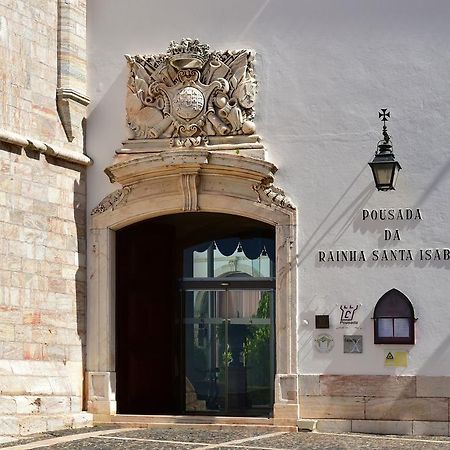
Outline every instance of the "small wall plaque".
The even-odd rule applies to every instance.
[[[344,353],[362,353],[363,351],[363,339],[362,335],[344,335]]]
[[[407,367],[408,365],[408,352],[404,351],[386,350],[385,351],[385,359],[384,366],[387,367]]]
[[[315,318],[315,328],[318,329],[328,329],[329,327],[329,315],[316,315]]]
[[[326,334],[321,334],[315,338],[315,345],[317,350],[322,353],[326,353],[331,351],[334,346],[334,340],[330,335]]]
[[[360,305],[354,305],[348,304],[346,305],[340,305],[341,314],[340,317],[340,324],[345,325],[358,325],[358,321],[355,317],[355,313],[358,309]]]

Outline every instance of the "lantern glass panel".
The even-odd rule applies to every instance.
[[[376,180],[377,186],[390,186],[392,178],[392,173],[395,169],[395,163],[383,163],[379,164],[374,164],[373,169]]]
[[[392,184],[392,188],[394,188],[396,184],[400,168],[400,165],[397,163],[395,163],[395,167],[393,168],[394,174],[393,172]]]

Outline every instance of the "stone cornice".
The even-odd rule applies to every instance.
[[[123,185],[128,185],[151,178],[172,173],[177,173],[177,169],[182,170],[188,167],[197,167],[201,171],[205,169],[214,170],[218,173],[227,172],[230,176],[233,172],[240,177],[244,177],[259,184],[263,179],[272,179],[277,169],[275,165],[264,160],[230,154],[216,153],[203,150],[174,150],[157,153],[148,153],[141,156],[122,154],[117,155],[115,159],[116,163],[104,170],[112,182],[117,182]]]
[[[32,139],[16,133],[0,129],[0,141],[8,143],[22,147],[26,149],[31,149],[43,154],[83,166],[90,166],[93,162],[91,158],[84,154],[70,150],[54,148],[47,144],[36,139]]]
[[[140,140],[136,139],[123,142],[123,147],[115,152],[118,154],[156,153],[168,150],[184,149],[189,148],[189,149],[215,151],[232,151],[237,154],[243,154],[249,151],[260,150],[262,160],[264,153],[264,146],[259,135],[246,136],[240,135],[235,136],[206,136],[198,139],[198,144],[195,140],[198,138],[162,138],[155,140],[146,139]]]

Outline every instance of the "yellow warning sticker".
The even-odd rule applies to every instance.
[[[400,351],[386,350],[385,353],[385,367],[407,367],[408,363],[408,352],[404,351]]]

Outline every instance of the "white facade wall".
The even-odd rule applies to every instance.
[[[103,172],[127,136],[125,124],[125,102],[127,70],[124,54],[164,53],[170,41],[193,36],[219,50],[249,48],[257,52],[256,72],[259,82],[256,123],[267,149],[267,159],[279,167],[276,184],[284,189],[298,208],[298,258],[299,374],[384,374],[441,376],[450,374],[450,311],[448,294],[450,290],[450,261],[426,261],[343,263],[318,263],[318,250],[364,250],[369,257],[373,249],[394,248],[411,249],[415,257],[418,249],[450,248],[450,27],[450,4],[445,1],[309,1],[303,0],[267,1],[251,0],[168,2],[94,0],[88,3],[88,63],[90,107],[86,150],[96,163],[88,170],[88,211],[114,189]],[[394,286],[410,298],[416,312],[416,344],[412,346],[374,345],[372,313],[377,300]],[[402,166],[396,191],[376,192],[368,162],[373,156],[383,126],[376,116],[381,107],[390,108],[392,119],[387,125],[393,140],[396,157]],[[360,212],[364,209],[421,208],[422,221],[362,221]],[[314,329],[314,314],[331,314],[331,328],[325,331],[335,338],[335,348],[329,353],[318,353],[314,347],[314,337],[321,331]],[[361,304],[357,315],[362,329],[337,330],[340,304]],[[384,352],[387,348],[410,350],[408,368],[384,368]],[[343,354],[342,338],[344,334],[363,334],[364,350],[362,354]],[[401,241],[386,242],[383,238],[384,228],[399,229]]]

